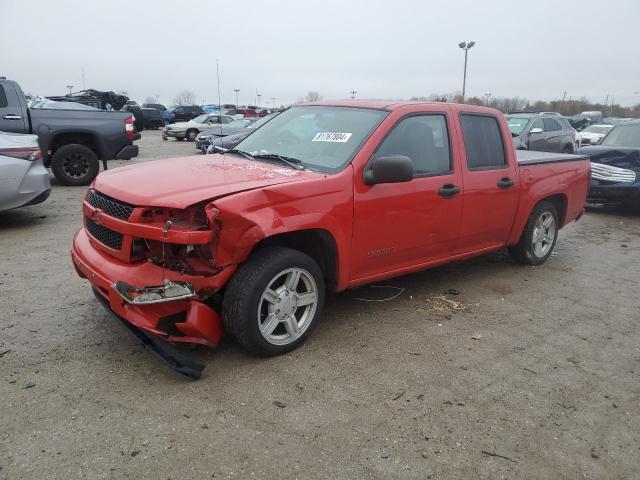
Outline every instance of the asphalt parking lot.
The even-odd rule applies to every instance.
[[[190,353],[207,365],[203,378],[196,382],[178,376],[158,362],[103,311],[86,282],[77,277],[68,254],[73,233],[81,223],[80,201],[86,189],[55,186],[49,201],[39,205],[0,214],[0,479],[220,478],[337,479],[499,479],[623,479],[640,478],[640,213],[592,210],[581,221],[562,230],[554,256],[542,267],[519,267],[502,252],[381,283],[330,297],[322,323],[303,347],[287,355],[267,360],[254,358],[227,340],[215,352],[199,348]],[[138,162],[196,153],[192,143],[161,140],[159,131],[144,132]]]

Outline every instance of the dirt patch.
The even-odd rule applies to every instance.
[[[224,478],[437,479],[494,478],[560,479],[640,478],[640,366],[639,287],[640,215],[596,211],[561,231],[557,254],[542,267],[518,267],[502,252],[385,282],[403,293],[386,302],[364,302],[356,299],[391,297],[393,292],[351,291],[329,298],[323,322],[303,348],[279,358],[257,359],[227,340],[215,351],[199,349],[189,352],[207,365],[203,380],[194,383],[169,372],[114,323],[93,298],[88,284],[75,275],[68,254],[72,236],[81,222],[80,202],[85,189],[56,186],[50,199],[41,205],[0,214],[0,409],[0,479]],[[158,132],[144,132],[141,161],[196,152],[192,143],[160,140]]]

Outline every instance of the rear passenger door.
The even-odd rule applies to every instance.
[[[552,118],[543,118],[544,128],[544,137],[547,143],[547,149],[544,151],[553,152],[562,152],[563,142],[563,135],[562,128],[559,122]]]
[[[26,112],[23,112],[22,103],[18,98],[19,93],[9,82],[5,85],[0,84],[0,131],[19,133],[28,133],[28,120],[25,116]]]
[[[464,202],[460,238],[460,252],[471,252],[498,247],[505,244],[510,233],[518,205],[520,185],[515,156],[506,154],[512,149],[511,139],[506,136],[497,119],[491,114],[462,113],[459,115],[464,151],[463,173],[464,187]]]

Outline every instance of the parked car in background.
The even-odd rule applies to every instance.
[[[165,126],[162,136],[163,140],[168,140],[168,138],[174,138],[177,140],[183,140],[194,141],[200,132],[213,126],[219,124],[226,124],[235,121],[233,117],[227,115],[203,114],[187,122],[179,122]]]
[[[144,128],[149,129],[153,129],[157,130],[163,126],[162,113],[161,111],[155,108],[141,108],[140,111],[141,112],[144,124]]]
[[[604,137],[613,127],[613,125],[599,124],[601,125],[596,124],[590,125],[582,130],[581,131],[582,145],[593,144],[598,144]]]
[[[251,118],[258,119],[258,114],[255,110],[247,108],[238,108],[234,109],[228,110],[226,114],[233,116],[236,118]]]
[[[302,346],[321,318],[326,294],[472,257],[507,247],[514,260],[524,265],[542,265],[552,254],[561,228],[582,217],[589,179],[589,160],[585,157],[514,151],[504,116],[496,110],[471,105],[411,103],[351,100],[294,106],[268,122],[227,153],[201,158],[192,156],[142,163],[100,175],[83,202],[83,224],[72,240],[72,262],[78,274],[89,283],[98,300],[181,373],[198,378],[203,366],[177,361],[165,340],[216,346],[225,331],[254,355],[274,356]],[[112,205],[128,207],[123,217],[103,208],[105,198]]]
[[[251,123],[245,128],[237,133],[224,136],[211,136],[209,135],[201,140],[201,151],[208,154],[220,152],[214,147],[218,147],[222,149],[232,149],[254,131],[262,126],[279,114],[275,113],[264,117],[263,117]]]
[[[46,108],[29,108],[21,88],[16,82],[0,78],[0,131],[19,133],[32,133],[37,135],[45,167],[50,167],[57,180],[63,185],[89,185],[99,172],[101,159],[106,169],[106,160],[119,159],[127,160],[138,155],[138,147],[132,143],[141,136],[136,132],[131,112],[109,111],[88,108],[84,110],[58,109]]]
[[[142,108],[153,108],[160,111],[161,112],[163,112],[168,109],[164,106],[165,105],[154,103],[143,103],[142,106]]]
[[[575,136],[576,132],[565,117],[535,113],[506,114],[507,121],[513,137],[513,143],[516,149],[561,153],[571,153],[575,151],[576,140]]]
[[[591,180],[589,194],[589,202],[598,204],[631,206],[640,207],[640,121],[628,122],[613,127],[597,145],[583,147],[576,153],[588,156],[591,161]]]
[[[0,131],[0,211],[37,204],[45,201],[49,196],[51,189],[49,173],[44,165],[37,135],[10,133]]]
[[[169,124],[177,122],[183,122],[188,121],[197,117],[205,113],[203,109],[199,106],[192,105],[194,106],[177,106],[169,109],[163,112],[163,120],[165,124]]]
[[[210,143],[210,139],[216,137],[222,137],[239,133],[245,130],[251,124],[255,122],[255,119],[235,119],[231,122],[224,124],[213,125],[208,128],[203,130],[196,136],[195,143],[195,149],[205,152]]]
[[[613,117],[607,117],[603,119],[602,124],[613,125],[617,125],[628,122],[633,121],[637,121],[640,119],[635,118]]]

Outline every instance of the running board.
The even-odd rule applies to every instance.
[[[182,354],[168,342],[157,336],[146,332],[122,318],[112,310],[107,299],[93,289],[94,294],[103,307],[116,319],[149,350],[175,371],[185,376],[196,380],[201,378],[204,365],[195,362]]]

